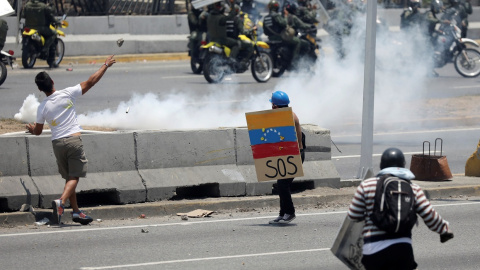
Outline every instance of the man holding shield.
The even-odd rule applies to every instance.
[[[279,216],[273,220],[269,221],[269,224],[285,224],[290,222],[296,218],[295,214],[295,210],[292,199],[291,194],[291,185],[294,179],[295,178],[288,178],[284,179],[278,179],[276,187],[277,188],[280,200],[280,207]],[[288,96],[285,92],[281,91],[275,91],[272,95],[270,101],[272,104],[272,109],[277,109],[281,108],[288,107],[290,101]],[[298,144],[300,151],[301,159],[303,164],[305,158],[304,147],[305,137],[301,129],[300,125],[299,120],[296,114],[292,112],[293,114]]]

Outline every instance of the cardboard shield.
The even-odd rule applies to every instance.
[[[258,181],[266,181],[280,179],[291,178],[303,176],[303,169],[293,115],[292,109],[288,107],[278,109],[246,113],[246,117],[249,135],[255,166]]]
[[[323,5],[320,1],[321,0],[310,0],[310,5],[316,10],[317,14],[317,18],[319,22],[318,28],[322,28],[323,26],[327,24],[330,19],[328,13]]]
[[[362,230],[363,232],[364,222],[355,222],[347,216],[344,221],[339,231],[331,249],[331,252],[350,269],[355,270],[365,270],[365,269],[361,262],[362,257],[363,237]]]
[[[15,13],[14,9],[12,7],[8,1],[6,0],[0,0],[0,16],[7,16]]]
[[[196,9],[203,8],[201,7],[207,6],[214,3],[224,1],[222,0],[195,0],[191,2],[192,6]]]

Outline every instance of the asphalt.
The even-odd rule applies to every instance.
[[[186,213],[198,209],[214,211],[227,211],[231,210],[252,211],[256,209],[271,208],[279,208],[278,195],[265,195],[267,196],[206,198],[198,199],[187,199],[171,201],[162,201],[136,204],[101,206],[81,208],[97,222],[97,220],[138,218],[142,214],[149,216],[162,216],[177,215],[177,213]],[[292,195],[296,208],[309,207],[344,206],[348,205],[360,180],[341,180],[341,188],[332,188],[324,187],[294,192]],[[480,196],[480,177],[468,177],[461,175],[455,175],[451,180],[443,181],[413,181],[420,185],[430,199],[450,199],[458,197]],[[0,226],[15,226],[30,225],[45,218],[51,219],[51,209],[30,209],[25,212],[0,213]],[[177,53],[140,54],[132,54],[116,55],[115,59],[119,62],[156,61],[189,60],[187,52]],[[64,57],[60,68],[67,67],[71,64],[90,64],[103,62],[108,56],[104,55],[98,56],[82,56]],[[70,209],[66,209],[67,216],[69,216]],[[68,218],[66,223],[72,222]]]
[[[187,213],[199,209],[214,211],[255,211],[261,209],[278,209],[279,204],[278,195],[267,195],[263,196],[243,197],[224,197],[176,200],[123,205],[117,205],[86,207],[80,207],[94,219],[94,223],[103,220],[114,220],[138,218],[143,214],[147,217],[160,216],[175,216],[179,213]],[[357,186],[361,181],[357,179],[341,181],[341,188],[335,188],[323,187],[293,192],[292,196],[298,213],[305,208],[315,208],[347,206],[351,200]],[[421,186],[429,199],[434,200],[441,200],[480,196],[480,177],[468,177],[460,175],[455,175],[451,180],[441,181],[413,181]],[[24,212],[1,213],[0,218],[1,226],[8,227],[31,225],[45,218],[52,219],[52,209],[31,209]],[[65,223],[73,223],[69,218],[71,209],[66,209]]]

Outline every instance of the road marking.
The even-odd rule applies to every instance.
[[[119,230],[126,229],[131,229],[151,227],[155,227],[180,226],[186,226],[198,224],[229,222],[240,221],[255,220],[270,219],[278,216],[260,216],[258,217],[239,218],[231,219],[209,220],[186,222],[165,223],[157,224],[148,224],[125,226],[111,227],[93,228],[65,230],[45,231],[38,232],[20,233],[4,234],[0,235],[0,237],[28,236],[37,235],[53,234],[66,233],[73,233],[95,231]],[[323,212],[313,213],[297,214],[297,216],[314,216],[327,215],[346,214],[348,211],[333,211],[331,212]],[[431,204],[435,207],[452,206],[458,206],[473,205],[480,204],[480,202],[467,202],[463,203],[443,204]]]
[[[478,85],[472,85],[470,86],[460,86],[452,87],[455,89],[473,89],[480,88]]]
[[[278,255],[298,253],[313,252],[318,252],[329,251],[331,248],[322,248],[318,249],[296,250],[290,251],[270,252],[266,253],[246,254],[215,257],[198,258],[180,260],[160,261],[154,262],[133,264],[117,265],[108,266],[90,267],[82,267],[79,269],[85,270],[89,270],[112,269],[132,267],[139,267],[156,265],[176,263],[201,261],[216,260],[226,259],[239,258],[255,257],[266,256]]]
[[[353,158],[359,158],[362,156],[360,155],[348,155],[344,156],[332,156],[331,159],[336,159]],[[421,154],[424,152],[405,152],[402,154],[406,155]],[[371,156],[380,156],[383,154],[374,154]]]
[[[427,133],[447,132],[468,131],[476,131],[480,130],[480,128],[456,128],[452,129],[445,129],[425,130],[408,131],[398,132],[384,132],[374,133],[374,136],[395,135],[411,134],[422,133],[422,134]],[[333,139],[344,137],[359,137],[362,135],[360,134],[346,134],[344,135],[340,135],[332,136],[332,140]],[[431,119],[434,120],[436,119]]]

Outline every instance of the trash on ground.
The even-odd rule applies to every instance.
[[[214,211],[198,209],[187,213],[177,213],[177,216],[185,216],[194,218],[207,217],[211,215]]]
[[[141,214],[140,217],[141,218],[143,219],[147,217],[146,216],[145,214]]]
[[[181,220],[188,220],[188,216],[186,215],[181,215]]]
[[[148,233],[149,231],[145,229],[141,229],[141,232],[144,233]]]
[[[50,220],[49,219],[45,217],[45,218],[42,219],[42,220],[35,222],[35,225],[39,226],[46,225],[50,223]]]
[[[102,219],[98,219],[95,221],[99,222],[102,222]]]

